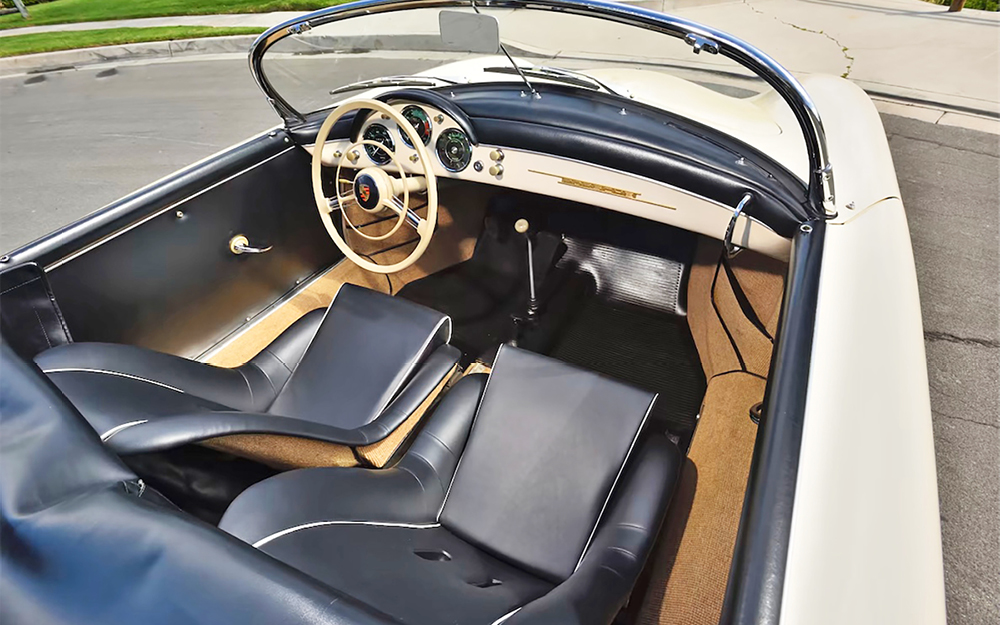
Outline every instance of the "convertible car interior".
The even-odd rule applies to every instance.
[[[693,101],[679,112],[649,103],[633,83],[633,98],[535,70],[529,88],[503,55],[428,70],[435,76],[486,71],[489,80],[376,83],[313,113],[301,114],[278,96],[269,98],[287,124],[124,199],[77,224],[4,257],[2,274],[3,432],[0,441],[5,579],[18,583],[2,611],[16,622],[131,622],[145,601],[163,606],[148,622],[523,623],[717,623],[723,611],[759,431],[762,426],[795,244],[817,228],[811,169],[794,114],[776,112],[781,96],[771,89],[748,102],[684,80],[656,74]],[[758,137],[716,131],[700,116],[729,103],[768,117]],[[59,589],[34,562],[59,562]],[[263,50],[293,31],[284,26],[258,41]],[[46,611],[64,600],[67,607],[56,620]],[[590,72],[613,86],[615,73]],[[161,603],[154,586],[174,597]],[[72,541],[72,559],[59,554]]]

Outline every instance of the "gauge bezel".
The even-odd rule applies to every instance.
[[[388,152],[381,150],[371,145],[364,145],[365,151],[369,159],[377,165],[382,166],[389,164],[392,160],[392,155],[395,151],[395,141],[393,140],[391,131],[383,124],[376,122],[367,126],[362,133],[361,138],[368,141],[374,141],[382,145],[387,148]],[[375,127],[381,128],[385,133],[385,139],[390,143],[387,145],[378,139],[370,138],[366,135]],[[384,160],[380,160],[373,156],[373,152],[384,154]]]
[[[407,112],[413,109],[417,110],[427,118],[427,135],[423,142],[424,146],[429,146],[433,136],[434,125],[430,114],[423,107],[413,104],[408,104],[401,111],[401,115],[406,119]],[[415,148],[410,142],[409,138],[405,131],[397,126],[397,130],[404,144],[411,149]],[[420,135],[420,131],[414,127],[418,135]]]
[[[442,130],[435,143],[435,153],[439,161],[444,169],[450,172],[457,173],[463,171],[468,167],[472,160],[473,154],[473,147],[471,141],[466,133],[462,129],[455,127]],[[453,168],[448,165],[446,159],[442,157],[441,143],[450,133],[457,133],[461,138],[467,148],[465,162],[460,168]]]

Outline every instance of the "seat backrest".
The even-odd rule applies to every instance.
[[[102,443],[97,434],[41,371],[15,354],[5,341],[0,342],[0,525],[3,529],[3,547],[0,552],[0,623],[121,624],[277,623],[291,621],[304,624],[355,623],[386,625],[389,619],[217,529],[167,505]]]
[[[498,353],[467,444],[445,502],[440,523],[468,541],[535,574],[559,583],[576,570],[655,400],[653,394],[540,355],[504,345]]]
[[[409,379],[431,351],[448,342],[451,331],[450,319],[441,313],[406,300],[345,283],[336,295],[305,354],[267,412],[319,422],[346,429],[361,427],[375,419]]]

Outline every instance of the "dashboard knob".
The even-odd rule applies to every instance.
[[[491,151],[489,156],[491,160],[499,162],[504,159],[504,153],[499,149],[495,149]]]
[[[489,174],[493,176],[501,176],[504,170],[504,166],[498,163],[491,166],[488,170]]]

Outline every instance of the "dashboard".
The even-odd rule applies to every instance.
[[[428,97],[411,89],[379,96],[412,125],[432,161],[431,166],[437,177],[521,190],[588,204],[669,224],[721,240],[734,214],[735,202],[692,189],[683,176],[672,176],[669,160],[660,156],[658,161],[643,158],[650,148],[630,136],[628,141],[617,140],[616,130],[630,131],[618,109],[614,110],[616,124],[603,124],[602,133],[582,133],[570,110],[564,113],[559,127],[543,124],[529,115],[486,106],[480,101],[463,101],[452,93],[450,98]],[[422,173],[422,165],[406,134],[390,117],[365,109],[326,139],[321,160],[330,167],[339,164],[358,170],[375,165],[392,173],[401,167],[407,175]],[[787,259],[790,249],[790,237],[751,215],[738,216],[733,242],[777,258]],[[747,190],[746,175],[732,182],[716,175],[707,182],[726,183],[736,190]],[[628,121],[640,129],[651,121],[637,116]],[[692,159],[701,155],[680,154],[681,158]],[[729,187],[717,183],[716,188],[729,191]],[[390,149],[396,158],[378,146]],[[304,146],[312,154],[315,146]]]

